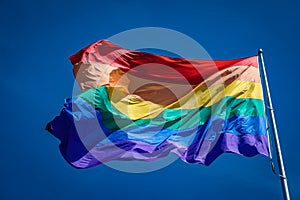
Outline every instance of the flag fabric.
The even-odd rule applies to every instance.
[[[265,122],[265,113],[262,89],[258,67],[257,56],[230,60],[198,60],[160,56],[144,52],[124,49],[108,41],[101,40],[83,49],[69,58],[74,65],[74,75],[82,91],[79,95],[66,100],[60,115],[47,124],[46,129],[61,141],[60,150],[65,159],[73,166],[77,168],[87,168],[114,160],[133,160],[152,161],[166,156],[172,153],[177,155],[183,162],[209,165],[220,155],[225,152],[238,154],[249,157],[259,154],[269,156],[268,139]]]

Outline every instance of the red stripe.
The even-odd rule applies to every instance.
[[[83,49],[74,55],[70,56],[71,63],[75,64],[81,61],[89,61],[98,62],[121,68],[125,71],[129,71],[132,75],[150,80],[161,81],[174,82],[178,83],[187,81],[191,84],[195,85],[201,83],[205,78],[218,71],[233,66],[252,66],[257,67],[257,56],[250,57],[231,60],[197,60],[182,58],[173,58],[164,56],[160,56],[148,53],[124,49],[106,40],[100,40]],[[145,65],[145,67],[137,68],[135,67]],[[162,67],[161,65],[169,66],[167,67]],[[74,72],[75,76],[76,72]]]

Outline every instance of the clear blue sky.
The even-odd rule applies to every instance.
[[[0,3],[0,19],[1,29],[0,34],[1,70],[0,77],[1,99],[0,131],[2,138],[0,142],[0,185],[0,199],[46,199],[132,199],[153,199],[157,200],[166,199],[211,199],[250,200],[281,199],[280,183],[278,178],[272,174],[268,159],[263,156],[248,158],[231,154],[224,154],[209,167],[185,164],[179,160],[162,170],[144,174],[132,174],[116,171],[104,165],[84,170],[77,170],[68,165],[63,159],[58,150],[59,141],[44,130],[46,123],[59,113],[65,98],[72,95],[73,80],[72,69],[68,56],[94,41],[107,38],[122,31],[139,27],[152,26],[174,29],[190,36],[202,45],[214,59],[228,59],[247,56],[256,54],[258,48],[263,48],[282,146],[292,199],[300,199],[300,158],[299,143],[300,139],[299,128],[299,65],[296,60],[299,56],[300,15],[299,11],[300,1],[274,1],[259,0],[243,1],[170,1],[166,3],[162,1],[92,1],[84,0],[60,1],[56,0],[48,1],[33,0],[29,1],[13,1],[5,0]]]

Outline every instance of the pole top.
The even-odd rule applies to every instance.
[[[262,54],[263,52],[262,48],[261,50],[260,48],[258,51],[258,54]]]

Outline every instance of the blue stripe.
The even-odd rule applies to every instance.
[[[73,118],[77,129],[79,130],[80,137],[82,137],[87,144],[91,143],[95,144],[95,135],[98,137],[96,141],[104,139],[100,144],[104,144],[110,142],[117,142],[125,140],[135,140],[145,142],[154,145],[158,145],[167,140],[182,142],[184,144],[189,144],[194,136],[207,138],[205,139],[213,140],[221,134],[224,133],[230,133],[236,135],[250,134],[254,135],[257,134],[266,135],[265,118],[260,116],[253,116],[237,115],[228,119],[224,117],[218,116],[210,117],[208,121],[204,125],[200,125],[192,128],[177,130],[165,128],[163,126],[153,125],[145,125],[126,127],[119,130],[113,130],[107,129],[103,123],[102,116],[99,111],[94,109],[92,105],[80,98],[76,98],[74,102],[70,99],[66,101],[66,104],[64,109],[68,115],[68,118]],[[105,135],[108,136],[105,140]],[[103,137],[100,136],[102,132]]]

